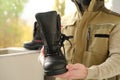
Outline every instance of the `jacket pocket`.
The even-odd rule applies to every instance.
[[[113,29],[115,25],[113,24],[93,24],[89,26],[90,30],[90,35],[91,33],[90,37],[88,49],[88,53],[87,51],[88,54],[86,54],[86,58],[88,56],[89,60],[89,64],[90,62],[92,66],[93,64],[96,65],[101,63],[106,60],[107,56],[108,58],[109,50],[109,40],[110,34]]]

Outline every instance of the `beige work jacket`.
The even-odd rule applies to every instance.
[[[111,11],[106,9],[104,6],[104,0],[91,0],[90,6],[88,8],[84,13],[82,16],[79,10],[74,13],[74,14],[66,16],[62,18],[62,33],[63,33],[69,36],[73,35],[73,39],[70,39],[71,43],[72,41],[72,47],[69,42],[65,41],[65,51],[67,59],[69,63],[79,63],[84,64],[87,68],[88,66],[88,74],[85,80],[120,80],[119,76],[118,76],[120,73],[120,15]],[[64,80],[62,79],[55,79],[58,80]]]

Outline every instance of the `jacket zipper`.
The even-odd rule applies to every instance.
[[[90,33],[91,29],[89,28],[88,27],[87,39],[86,47],[86,51],[88,51],[89,46],[90,42],[90,38],[91,34]]]

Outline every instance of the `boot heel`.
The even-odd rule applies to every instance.
[[[66,67],[63,68],[58,70],[52,71],[45,71],[45,74],[46,76],[50,76],[62,74],[68,71],[66,68]]]

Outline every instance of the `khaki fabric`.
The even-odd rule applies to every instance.
[[[74,63],[72,64],[79,63],[84,64],[87,68],[88,66],[88,74],[85,80],[120,80],[120,77],[117,75],[120,75],[120,15],[111,11],[106,9],[104,6],[104,0],[91,0],[91,2],[88,8],[84,13],[83,16],[80,11],[81,10],[79,10],[74,13],[70,15],[68,15],[62,18],[62,33],[63,33],[69,36],[73,36],[73,39],[70,39],[72,46],[71,46],[69,42],[65,41],[64,43],[65,45],[65,49],[66,57],[69,63]],[[58,80],[65,80],[63,79],[55,79]],[[75,0],[73,0],[75,3],[77,7]]]

